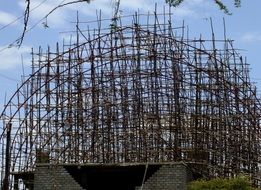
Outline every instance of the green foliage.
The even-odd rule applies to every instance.
[[[170,5],[175,7],[181,4],[184,0],[166,0],[166,3],[170,4]]]
[[[231,14],[228,9],[222,2],[221,0],[214,0],[217,5],[220,9],[221,10],[225,11],[223,12],[230,15],[231,15]]]
[[[214,2],[219,8],[221,10],[226,14],[231,15],[231,14],[228,9],[226,5],[221,1],[223,0],[213,0]],[[172,6],[176,7],[180,5],[184,0],[165,0],[167,4],[168,3],[171,7]],[[234,2],[235,7],[240,7],[241,5],[241,0],[233,0]]]
[[[215,178],[217,179],[207,180],[199,180],[191,182],[188,185],[188,190],[254,190],[253,186],[252,188],[248,177],[244,176],[240,176],[238,177],[229,179]]]
[[[240,7],[241,5],[241,0],[235,0],[234,3],[235,7]]]

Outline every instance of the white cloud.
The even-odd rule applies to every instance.
[[[247,32],[249,33],[244,33],[246,34],[242,35],[241,40],[242,42],[249,43],[257,42],[261,41],[261,33],[255,32]]]
[[[200,6],[205,4],[206,2],[203,0],[186,0],[188,1],[184,1],[188,4],[194,6]]]
[[[201,0],[185,0],[181,5],[175,8],[174,7],[173,13],[175,18],[178,19],[187,19],[187,18],[191,19],[208,17],[210,13],[213,3],[212,4],[207,1]]]
[[[156,1],[152,1],[144,0],[145,1],[137,0],[123,0],[121,3],[121,8],[125,9],[129,9],[131,11],[137,11],[139,9],[141,11],[153,11],[155,6]],[[158,6],[161,7],[161,4],[164,4],[162,3],[158,3]]]
[[[30,14],[30,18],[33,26],[35,23],[40,21],[40,23],[44,22],[47,20],[42,20],[46,15],[56,7],[59,5],[60,1],[47,1],[44,3],[43,3],[39,0],[33,0],[35,1],[31,1],[31,8],[38,7],[38,8],[33,10]],[[46,24],[49,24],[53,26],[57,26],[57,27],[61,26],[65,23],[64,16],[66,12],[65,11],[62,7],[61,9],[58,9],[51,14],[48,18],[48,23]],[[25,3],[22,1],[20,1],[19,4],[22,9],[24,9]]]
[[[112,13],[112,2],[109,0],[93,0],[95,1],[90,1],[92,2],[88,4],[86,3],[79,3],[72,6],[70,6],[66,7],[67,11],[67,13],[70,12],[74,11],[74,14],[77,10],[78,11],[84,15],[90,18],[96,18],[96,11],[102,10],[102,14],[106,16],[110,16]]]
[[[111,18],[114,8],[113,10],[114,3],[113,5],[114,0],[94,0],[88,4],[85,2],[68,5],[57,9],[48,16],[47,23],[50,27],[55,28],[60,28],[68,24],[68,22],[76,20],[76,13],[77,11],[81,14],[85,16],[84,20],[97,20],[97,11],[102,10],[102,18]],[[31,25],[33,25],[38,22],[41,23],[47,20],[42,20],[46,15],[61,3],[65,4],[73,0],[59,1],[55,1],[51,0],[41,3],[41,0],[35,0],[30,3],[32,8],[36,7],[40,4],[42,5],[37,8],[30,13]],[[150,9],[153,7],[149,0],[143,0],[145,1],[137,0],[122,0],[121,3],[120,9],[127,14],[133,13],[139,9],[144,10]],[[19,5],[24,11],[25,6],[24,2],[20,0]],[[157,0],[152,0],[155,1]]]
[[[177,7],[179,8],[177,8],[173,11],[175,18],[182,18],[196,15],[196,13],[190,8],[185,6],[181,8]]]
[[[88,17],[84,20],[92,20],[97,18],[96,11],[101,9],[103,17],[108,17],[109,19],[112,15],[114,8],[113,9],[114,3],[113,5],[114,0],[93,0],[89,5],[86,2],[74,4],[66,6],[59,8],[52,13],[48,18],[48,24],[52,27],[59,27],[69,23],[67,21],[74,21],[76,16],[76,11]],[[155,7],[155,3],[157,3],[158,10],[159,12],[163,10],[163,6],[166,5],[164,0],[122,0],[120,4],[120,9],[123,15],[127,15],[132,14],[136,11],[140,10],[138,11],[145,13],[154,11]],[[196,15],[197,9],[208,6],[210,5],[202,0],[187,0],[177,8],[175,8],[173,12],[175,17],[182,17],[181,20],[185,17],[194,16]],[[32,8],[40,4],[42,5],[35,10],[31,12],[31,19],[36,22],[43,18],[52,10],[56,7],[62,2],[65,3],[69,2],[72,0],[67,0],[63,2],[62,0],[58,1],[49,0],[42,4],[40,0],[35,0],[30,3]],[[19,4],[22,9],[24,9],[24,2],[20,0]]]
[[[21,55],[23,55],[23,58],[24,64],[30,64],[30,56],[31,48],[28,46],[23,46],[19,49],[15,48],[10,48],[6,49],[1,52],[0,53],[0,70],[12,69],[13,68],[20,67],[22,64]],[[0,46],[0,50],[1,49],[6,47],[1,46],[3,47]]]
[[[14,21],[15,19],[16,21],[16,17],[14,15],[1,11],[0,12],[0,25],[5,25],[10,23]]]
[[[112,3],[108,0],[97,0],[93,1],[89,4],[85,2],[71,4],[57,8],[60,4],[61,5],[74,1],[72,0],[60,0],[58,1],[48,0],[42,4],[42,0],[33,0],[35,1],[31,1],[31,7],[33,10],[30,14],[30,25],[32,26],[36,23],[38,23],[38,26],[42,27],[42,23],[45,23],[52,28],[59,28],[63,27],[69,23],[67,22],[75,21],[76,19],[76,13],[77,11],[82,14],[88,17],[86,18],[88,19],[96,19],[96,10],[102,10],[102,14],[106,16],[110,16],[112,12]],[[20,8],[23,10],[25,9],[25,4],[22,0],[19,3]],[[44,19],[51,11],[53,12],[49,15],[48,15],[47,20]],[[33,8],[38,7],[35,9]]]

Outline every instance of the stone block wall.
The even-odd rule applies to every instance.
[[[135,190],[186,190],[187,182],[192,180],[192,174],[188,168],[186,164],[177,162],[178,163],[161,164],[157,170],[155,170],[153,174],[145,177],[146,180],[142,186],[140,185],[142,180],[143,173],[141,174],[140,179],[140,183],[133,185],[134,181],[129,177],[126,182],[130,184],[125,188]],[[74,173],[68,172],[68,168],[62,165],[38,164],[35,171],[34,180],[34,190],[84,190],[84,188],[98,190],[95,185],[94,187],[86,185],[81,187],[81,185],[75,180],[77,175],[81,177],[86,178],[84,180],[88,181],[88,176],[83,175],[89,172],[88,167],[87,167],[79,173],[80,172]],[[100,181],[100,177],[104,175],[97,173],[90,172],[96,176],[94,180]],[[118,170],[113,170],[116,168],[111,168],[112,170],[110,175],[115,176]],[[119,185],[116,179],[113,189],[119,189]],[[76,165],[72,167],[82,168]],[[108,181],[103,185],[107,188],[106,184]],[[70,176],[73,175],[74,177]]]
[[[162,165],[157,172],[154,173],[151,177],[146,180],[142,187],[140,186],[135,188],[135,190],[186,190],[187,182],[188,182],[193,179],[192,178],[192,174],[188,169],[186,165],[182,163],[177,163],[173,164],[167,165]]]
[[[57,165],[58,166],[45,164],[39,164],[41,165],[37,165],[35,172],[34,183],[34,190],[84,190],[74,179],[66,170],[63,166]]]

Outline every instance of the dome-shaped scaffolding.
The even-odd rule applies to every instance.
[[[108,29],[99,28],[85,37],[85,42],[64,46],[62,52],[57,45],[57,50],[53,53],[49,50],[44,54],[41,49],[33,56],[32,73],[20,86],[6,105],[1,116],[3,122],[0,140],[1,182],[3,186],[13,187],[12,173],[33,171],[36,162],[47,162],[52,164],[71,163],[127,163],[168,162],[183,161],[194,164],[201,172],[211,176],[231,176],[242,171],[255,175],[258,170],[260,147],[260,103],[257,97],[255,87],[250,83],[248,66],[234,49],[231,41],[226,39],[218,41],[213,40],[190,40],[184,38],[184,32],[178,37],[174,31],[171,22],[158,23],[158,18],[155,14],[154,24],[141,25],[136,18],[131,26],[112,26]],[[220,43],[224,48],[218,50]]]

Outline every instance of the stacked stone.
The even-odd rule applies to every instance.
[[[141,186],[135,188],[135,190],[182,190],[186,190],[186,185],[188,181],[190,181],[191,176],[190,172],[185,164],[181,164],[175,163],[177,164],[169,165],[164,165],[148,179],[146,180],[141,189]]]
[[[45,165],[41,165],[41,164],[36,167],[35,173],[34,186],[34,190],[84,190],[74,179],[67,171],[63,166]]]

